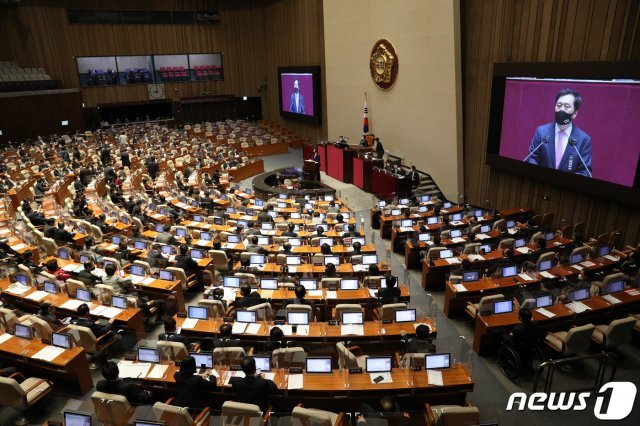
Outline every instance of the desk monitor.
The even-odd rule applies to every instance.
[[[454,229],[450,231],[450,238],[458,238],[462,236],[462,230],[458,229]]]
[[[313,210],[313,204],[309,203],[305,203],[304,207],[305,207],[306,210]]]
[[[431,216],[427,217],[427,224],[429,225],[433,225],[438,224],[439,219],[438,216]]]
[[[329,229],[329,225],[326,223],[323,223],[316,225],[316,231],[320,228],[322,228],[324,232],[327,232]]]
[[[324,201],[329,202],[334,200],[334,196],[330,195],[325,195],[324,197]]]
[[[484,252],[486,254],[491,252],[492,250],[492,248],[490,244],[482,244],[478,249],[480,254]]]
[[[352,246],[357,242],[361,244],[361,246],[367,245],[366,244],[366,238],[364,237],[352,237],[351,240],[351,244]]]
[[[113,261],[105,260],[103,263],[103,267],[105,270],[108,265],[112,265],[116,267],[116,269],[120,269],[118,267]]]
[[[188,306],[188,316],[189,318],[206,320],[208,316],[207,315],[207,308],[202,306]]]
[[[423,242],[430,241],[431,239],[431,235],[428,233],[420,233],[418,236],[418,241]]]
[[[572,254],[569,259],[570,266],[571,265],[578,264],[584,260],[584,257],[582,253],[575,253],[577,254]]]
[[[262,278],[260,280],[260,288],[264,290],[277,290],[278,286],[278,279]]]
[[[240,243],[240,236],[235,234],[232,234],[227,236],[227,243],[236,244]]]
[[[111,299],[111,306],[116,307],[122,309],[127,309],[127,301],[126,297],[118,296],[113,295]]]
[[[391,211],[391,215],[393,216],[397,216],[401,215],[401,210],[399,209],[392,209]]]
[[[545,261],[540,261],[538,264],[538,271],[541,272],[546,271],[551,269],[553,265],[553,261],[551,260],[543,260]]]
[[[69,411],[64,411],[63,416],[64,421],[63,422],[63,426],[91,426],[92,422],[91,421],[91,414],[80,413]]]
[[[290,214],[290,218],[293,219],[300,219],[301,217],[301,213],[299,212],[293,212]]]
[[[86,289],[78,288],[76,291],[76,299],[81,300],[87,302],[91,302],[91,295],[90,291]]]
[[[29,277],[28,277],[24,274],[20,273],[16,273],[15,277],[17,282],[24,285],[28,285],[29,283]]]
[[[257,312],[253,311],[245,310],[237,310],[236,313],[236,322],[243,323],[255,323],[257,319]]]
[[[362,265],[368,265],[377,264],[378,262],[378,260],[377,255],[362,255]]]
[[[207,232],[201,232],[199,237],[201,240],[210,241],[211,241],[212,237],[211,233]]]
[[[506,227],[509,228],[514,228],[515,226],[515,222],[514,220],[510,220],[506,222]]]
[[[463,283],[472,282],[478,281],[480,276],[480,272],[478,271],[464,271],[462,274],[462,279]]]
[[[422,197],[421,195],[420,202],[426,202],[430,201],[431,196],[429,195],[423,195]]]
[[[326,244],[332,247],[334,244],[334,239],[332,238],[320,238],[318,244],[319,246],[323,246],[321,245]]]
[[[350,213],[348,212],[343,212],[341,213],[344,219],[346,220],[350,219]]]
[[[279,194],[278,197],[280,199],[287,199],[287,194]]]
[[[291,325],[308,325],[309,323],[309,313],[307,312],[288,312],[287,315],[287,323]]]
[[[164,231],[164,226],[161,224],[156,224],[155,227],[155,231],[159,233],[163,233]]]
[[[324,259],[324,264],[325,266],[329,264],[330,263],[337,267],[340,263],[340,257],[338,256],[325,256]]]
[[[409,199],[407,198],[402,198],[404,199],[400,199],[399,202],[400,205],[405,205],[409,204]]]
[[[91,260],[89,256],[83,255],[81,255],[79,260],[81,264],[83,264],[90,260]]]
[[[174,281],[174,276],[173,271],[165,270],[160,270],[159,273],[159,279],[161,280],[170,281]]]
[[[302,279],[298,282],[308,291],[317,289],[317,279]]]
[[[455,213],[450,216],[450,220],[453,221],[461,221],[462,219],[462,213]]]
[[[174,253],[174,251],[173,246],[169,245],[162,245],[161,248],[161,253],[167,255],[173,255]]]
[[[167,215],[168,210],[164,208],[160,208],[159,213],[162,215]],[[156,231],[159,232],[163,232],[164,227],[162,226],[164,225],[156,225]],[[160,229],[160,230],[157,229],[161,228]]]
[[[249,228],[249,226],[248,221],[244,220],[238,220],[236,224],[237,226],[241,226],[245,229]]]
[[[152,204],[148,204],[150,205],[148,207],[150,211],[155,211],[156,209],[156,205]]]
[[[200,250],[195,249],[191,249],[190,252],[190,257],[196,261],[203,258],[204,256],[203,252]]]
[[[183,228],[176,228],[176,236],[181,237],[183,237],[187,235],[187,230]]]
[[[233,207],[229,207],[224,211],[228,214],[233,214],[235,213],[235,209]],[[223,200],[225,199],[221,197],[222,201]]]
[[[264,230],[273,230],[273,225],[274,224],[266,222],[268,223],[262,223],[261,225],[261,229]]]
[[[121,237],[117,236],[113,236],[115,237],[112,237],[111,241],[113,245],[119,245],[122,240]]]
[[[213,369],[213,354],[211,353],[194,352],[190,352],[190,356],[194,358],[196,366],[198,368]]]
[[[179,197],[179,201],[185,204],[187,204],[187,198],[183,196],[184,197]]]
[[[203,222],[203,217],[200,215],[194,215],[193,220],[196,222]],[[195,207],[197,207],[196,205]]]
[[[250,255],[250,264],[255,265],[262,265],[266,263],[265,255],[259,254],[254,254]]]
[[[507,301],[502,301],[494,302],[493,307],[493,314],[496,314],[509,313],[513,311],[513,301],[511,300],[505,300]]]
[[[609,246],[605,245],[606,246],[599,246],[597,250],[597,256],[600,257],[608,255],[611,253],[611,250]]]
[[[144,268],[140,265],[131,265],[130,270],[130,274],[132,275],[141,276],[145,276]]]
[[[33,337],[33,329],[32,327],[21,324],[15,324],[14,333],[15,337],[20,337],[26,339],[32,339]]]
[[[545,233],[545,239],[546,241],[550,241],[554,239],[555,237],[555,233],[552,231],[550,231]]]
[[[194,200],[190,202],[190,203],[192,207],[197,207],[195,208],[199,207],[199,205],[198,201]]]
[[[293,237],[288,239],[288,243],[291,244],[292,247],[301,246],[302,244],[301,238],[295,237]]]
[[[473,215],[477,218],[483,217],[483,210],[475,210],[473,213]]]
[[[70,334],[64,333],[53,332],[52,335],[52,345],[55,346],[65,349],[71,349],[71,338]]]
[[[624,280],[614,280],[616,281],[612,281],[605,285],[604,290],[605,293],[607,294],[620,292],[624,290]]]
[[[517,266],[515,265],[510,265],[502,268],[502,276],[503,278],[510,277],[517,275]]]
[[[436,369],[443,369],[450,368],[450,353],[440,353],[438,354],[429,354],[425,355],[425,370]]]
[[[138,250],[142,250],[143,251],[147,249],[147,245],[146,242],[142,241],[135,241],[134,244],[134,248]]]
[[[517,248],[523,247],[527,244],[526,243],[525,239],[516,239],[514,242],[514,247]]]
[[[44,284],[44,291],[51,294],[57,294],[58,292],[58,288],[56,283],[48,281],[45,281]]]
[[[57,257],[64,260],[69,260],[69,254],[67,250],[60,248],[57,252]]]
[[[370,356],[366,358],[366,365],[365,367],[366,373],[390,373],[392,370],[392,356]]]
[[[488,225],[482,225],[480,228],[480,232],[483,233],[489,233],[491,231],[491,227]]]
[[[129,224],[129,220],[127,216],[123,215],[120,215],[119,219],[122,224],[128,225]]]
[[[274,211],[269,211],[266,213],[274,219],[277,217],[278,217],[278,213]]]
[[[342,312],[342,323],[347,325],[351,324],[356,325],[362,325],[364,322],[363,317],[363,313],[361,312]]]
[[[270,364],[271,360],[270,356],[253,356],[254,359],[256,364],[256,370],[262,372],[270,372],[271,370]]]
[[[280,208],[287,208],[287,203],[285,202],[277,202],[277,207]]]
[[[258,236],[258,245],[264,245],[262,246],[269,245],[270,243],[270,237],[268,236]]]
[[[399,309],[395,311],[395,322],[397,323],[414,322],[416,321],[416,309]]]
[[[160,363],[160,353],[159,349],[150,348],[146,347],[139,347],[137,351],[138,359],[139,362]]]
[[[319,373],[330,374],[332,371],[332,362],[331,357],[306,357],[306,372],[311,374],[315,373]]]
[[[380,201],[378,201],[378,206],[381,207],[385,207],[386,205],[386,201],[382,200]]]
[[[401,227],[405,228],[409,227],[409,228],[413,227],[413,220],[411,219],[404,219],[402,220],[401,221]]]
[[[340,282],[340,290],[356,290],[359,288],[359,284],[358,279],[341,279]]]
[[[301,265],[301,257],[299,256],[287,256],[286,259],[286,265],[291,266],[296,266]]]
[[[546,294],[547,295],[543,295],[536,297],[535,302],[536,309],[537,308],[541,308],[553,305],[553,299],[552,295]]]
[[[446,250],[441,250],[439,253],[439,258],[441,259],[445,259],[452,258],[454,255],[453,250],[448,249]]]
[[[240,277],[230,276],[224,276],[223,279],[223,287],[230,288],[239,288],[240,286]]]
[[[254,204],[259,207],[264,206],[264,200],[260,199],[255,198],[257,199],[254,200]]]
[[[569,292],[567,298],[571,301],[579,301],[587,299],[590,297],[589,290],[589,288],[579,288],[581,289],[576,289]]]
[[[426,206],[419,206],[418,208],[418,212],[421,213],[427,212],[428,211],[428,207]]]

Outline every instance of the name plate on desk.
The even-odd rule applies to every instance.
[[[349,373],[352,374],[362,374],[362,370],[363,371],[361,367],[356,367],[358,368],[349,368]]]
[[[339,323],[335,320],[329,320],[328,323],[328,325],[330,325],[334,326],[338,324]]]
[[[224,317],[223,320],[226,323],[233,323],[234,321],[232,317]]]
[[[303,372],[302,368],[292,367],[290,368],[289,369],[289,374],[302,374]]]
[[[177,312],[177,317],[182,318],[187,318],[187,313],[179,312],[178,314]]]
[[[285,321],[283,320],[274,320],[274,325],[284,325],[285,323]]]
[[[421,371],[422,367],[420,366],[414,366],[410,368],[414,371]]]
[[[385,319],[381,321],[383,322],[381,323],[386,324],[391,324],[393,321],[389,319]]]

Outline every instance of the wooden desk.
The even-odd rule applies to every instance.
[[[291,275],[296,274],[307,274],[322,275],[325,271],[325,266],[316,266],[312,264],[304,264],[296,267],[296,271],[292,272],[291,266],[289,272]],[[276,275],[281,273],[280,271],[281,265],[274,263],[267,263],[262,270],[257,270],[252,273],[259,276],[264,275]],[[366,275],[369,271],[356,272],[351,263],[343,263],[337,266],[336,271],[338,274],[359,275]],[[389,265],[383,265],[379,262],[377,265],[383,274],[391,270]],[[237,262],[234,266],[234,271],[238,270],[239,273],[242,269],[240,262]]]
[[[33,374],[51,379],[64,381],[77,386],[81,394],[85,394],[94,387],[87,358],[82,347],[75,347],[65,351],[51,362],[32,358],[39,351],[47,346],[38,339],[29,340],[16,337],[12,337],[0,345],[0,358],[6,363],[14,366],[27,375]]]

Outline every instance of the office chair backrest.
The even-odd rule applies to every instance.
[[[631,342],[633,330],[636,322],[635,318],[631,317],[626,317],[619,319],[613,320],[606,329],[604,335],[605,348],[610,348]]]
[[[562,355],[568,356],[587,351],[590,346],[591,336],[595,327],[593,324],[587,324],[578,327],[574,327],[569,330],[565,338],[564,344],[564,348]]]

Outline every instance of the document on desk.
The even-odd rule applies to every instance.
[[[487,239],[491,238],[491,237],[485,234],[481,233],[475,236],[476,239],[481,240]]]
[[[345,336],[348,335],[356,335],[360,336],[364,335],[363,325],[342,325],[341,328],[341,335]]]
[[[62,348],[51,346],[46,346],[36,353],[30,358],[43,360],[45,361],[50,362],[66,351]]]
[[[541,274],[544,278],[553,279],[556,277],[554,275],[546,271],[542,271],[544,272],[540,272],[540,276]]]
[[[72,272],[79,266],[76,264],[71,263],[66,265],[61,269],[67,272]]]
[[[102,315],[102,314],[108,307],[103,305],[99,305],[97,306],[91,310],[90,309],[90,314],[93,315],[98,316]]]
[[[234,301],[238,290],[236,289],[232,289],[224,287],[223,288],[224,293],[223,298],[223,300],[228,301]]]
[[[251,323],[246,327],[245,334],[249,334],[256,335],[258,334],[262,326],[261,324],[257,323]]]
[[[198,322],[198,319],[196,318],[188,318],[186,319],[185,319],[181,327],[184,329],[194,329]]]
[[[457,292],[465,292],[469,290],[462,284],[453,284],[454,288]]]
[[[151,363],[133,363],[132,361],[122,360],[118,362],[119,374],[119,378],[135,378],[146,377],[147,373],[151,367]]]
[[[583,303],[579,301],[574,301],[564,305],[574,313],[578,314],[586,311],[592,309]]]
[[[261,297],[266,299],[270,299],[273,298],[273,294],[274,290],[261,290],[260,293]]]
[[[444,386],[443,381],[442,372],[437,370],[427,370],[427,372],[428,384],[438,386]]]
[[[377,290],[375,289],[368,288],[370,289],[368,289],[370,297],[375,298],[377,298]]]
[[[106,276],[106,271],[105,273],[104,269],[99,268],[95,268],[91,273],[96,276],[102,278]]]
[[[610,303],[613,304],[618,304],[623,302],[610,294],[608,294],[604,296],[601,296]]]
[[[556,316],[556,314],[547,310],[544,308],[537,308],[536,311],[547,318],[551,318],[555,316]]]
[[[611,261],[616,262],[620,260],[620,258],[616,256],[610,255],[606,255],[603,257]]]
[[[469,254],[468,256],[469,260],[473,262],[474,261],[483,261],[485,260],[484,256],[476,254]]]
[[[590,267],[595,266],[595,263],[592,262],[587,260],[587,261],[582,262],[581,265],[585,267]]]
[[[151,277],[146,277],[145,279],[141,281],[141,284],[146,285],[148,285],[154,282],[155,278]]]
[[[527,247],[520,247],[515,249],[516,251],[522,254],[526,254],[530,252],[531,250]]]
[[[196,245],[203,246],[207,246],[210,241],[208,240],[198,240],[196,243]]]
[[[289,390],[302,389],[303,389],[304,381],[304,375],[302,374],[289,374],[287,380],[287,387]]]
[[[307,296],[312,297],[322,297],[323,295],[323,291],[321,290],[311,290],[307,291]]]
[[[525,273],[519,273],[518,276],[525,281],[531,281],[535,279]]]
[[[19,283],[14,283],[9,286],[5,291],[13,294],[20,295],[30,290],[32,288],[29,286],[25,286]]]
[[[466,240],[464,238],[460,237],[455,237],[451,239],[452,242],[457,243],[464,243]]]
[[[245,331],[248,325],[247,323],[243,323],[235,322],[232,327],[232,334],[243,334]]]
[[[0,344],[4,343],[5,342],[13,337],[14,336],[8,333],[3,333],[5,334],[0,335]]]
[[[229,385],[232,378],[237,377],[242,378],[246,377],[245,373],[241,371],[227,371],[225,375],[224,382],[225,385]]]
[[[578,264],[574,264],[572,265],[571,266],[571,267],[579,271],[582,271],[584,268]]]
[[[370,373],[370,379],[372,384],[387,383],[391,383],[393,382],[392,378],[391,373],[387,372],[382,372],[378,373]],[[382,380],[377,379],[382,376]]]
[[[337,291],[327,291],[326,294],[326,299],[337,299]]]
[[[354,272],[367,272],[369,268],[369,265],[353,265]]]
[[[144,281],[146,277],[142,276],[134,275],[129,275],[127,278],[131,280],[134,284],[139,284]]]
[[[49,294],[45,291],[36,290],[25,298],[37,301],[39,301],[45,297]]]
[[[461,259],[457,257],[453,257],[445,259],[447,263],[452,264],[457,264],[461,263]]]
[[[309,325],[299,325],[297,326],[296,335],[301,336],[308,336],[309,334]]]
[[[454,226],[461,226],[465,224],[464,222],[460,221],[451,221],[450,224]]]
[[[164,375],[166,371],[169,366],[167,365],[155,364],[153,368],[147,373],[146,378],[155,379],[161,379]]]
[[[292,326],[287,324],[283,324],[278,326],[282,331],[285,336],[292,336],[293,332],[292,330]]]
[[[75,299],[70,299],[62,305],[59,307],[61,308],[74,311],[81,305],[85,303],[84,301]]]
[[[122,309],[115,307],[108,307],[99,315],[110,319],[115,317],[121,313]]]
[[[113,251],[117,249],[118,247],[118,245],[114,244],[110,244],[103,248],[108,251]]]
[[[297,271],[297,266],[289,266],[288,268],[290,273],[296,273]]]
[[[18,251],[26,247],[27,246],[23,243],[21,243],[14,245],[10,246],[12,250],[17,251]]]

